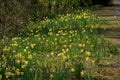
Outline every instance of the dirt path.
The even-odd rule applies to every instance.
[[[120,23],[120,0],[114,0],[115,8],[114,6],[115,14],[117,17],[117,18],[119,21]]]
[[[102,28],[106,28],[104,32],[104,33],[107,37],[107,41],[108,39],[113,45],[117,47],[118,51],[117,51],[116,55],[114,55],[110,58],[106,58],[106,59],[101,61],[100,64],[97,75],[97,79],[95,80],[120,80],[120,0],[113,0],[113,2],[114,6],[111,6],[105,7],[99,10],[95,11],[93,11],[93,13],[98,15],[99,16],[101,17],[99,18],[106,20],[107,22],[108,23],[100,27]],[[99,77],[103,79],[98,79]]]

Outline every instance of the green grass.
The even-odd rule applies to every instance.
[[[21,31],[19,35],[15,37],[9,38],[4,37],[1,41],[1,45],[2,51],[1,49],[0,63],[1,61],[0,68],[0,75],[2,76],[2,80],[7,80],[9,79],[14,80],[18,79],[29,80],[92,80],[92,75],[91,75],[85,71],[86,67],[86,64],[96,65],[99,63],[100,59],[104,57],[107,53],[107,42],[102,35],[98,34],[98,30],[96,29],[102,22],[94,15],[89,11],[79,11],[79,10],[72,14],[61,15],[57,18],[53,19],[46,19],[43,21],[35,23],[32,23],[28,25],[23,29]]]

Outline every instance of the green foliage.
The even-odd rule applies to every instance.
[[[106,48],[107,44],[102,36],[98,34],[100,31],[95,29],[102,23],[95,15],[93,15],[90,11],[78,10],[73,13],[75,14],[70,14],[61,15],[68,12],[69,12],[75,8],[77,8],[83,6],[88,6],[92,5],[92,0],[38,0],[24,0],[16,1],[18,0],[7,1],[5,0],[0,2],[0,11],[1,11],[0,15],[2,15],[1,19],[0,34],[2,38],[0,38],[0,78],[1,80],[1,75],[4,80],[8,79],[13,80],[19,79],[30,80],[64,80],[85,79],[90,80],[92,75],[88,75],[86,71],[85,72],[86,64],[88,63],[92,65],[98,64],[102,57],[105,57],[106,53]],[[109,47],[110,52],[114,53],[117,50],[113,47]],[[52,19],[48,19],[55,17],[56,14],[61,14],[56,18]],[[26,26],[22,26],[24,25],[31,20],[32,22]],[[40,19],[45,19],[43,20]]]
[[[117,50],[118,50],[116,46],[111,45],[109,46],[108,47],[108,48],[111,54],[116,54]]]
[[[14,80],[18,79],[31,80],[72,80],[79,79],[77,80],[83,79],[90,80],[92,75],[88,75],[86,70],[87,68],[85,67],[89,64],[91,65],[95,65],[104,57],[105,57],[107,49],[106,47],[107,45],[104,40],[104,36],[98,35],[98,31],[93,28],[97,28],[101,23],[101,21],[94,15],[89,11],[81,11],[77,10],[74,14],[70,14],[62,15],[54,19],[46,19],[42,21],[36,23],[32,23],[28,25],[28,26],[21,30],[21,32],[18,36],[9,38],[5,37],[1,39],[0,44],[1,48],[0,59],[0,74],[4,80],[7,79]]]
[[[10,1],[2,0],[0,2],[0,13],[1,11],[0,16],[0,37],[3,37],[3,35],[11,37],[11,36],[15,36],[18,35],[19,30],[24,27],[26,26],[24,25],[32,21],[34,22],[39,21],[44,19],[45,17],[52,18],[56,17],[56,15],[61,14],[65,14],[69,12],[71,12],[74,10],[72,9],[88,6],[90,6],[94,4],[103,4],[103,5],[108,3],[111,0],[101,0],[103,1],[99,0],[14,0]]]

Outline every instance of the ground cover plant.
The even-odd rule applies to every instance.
[[[20,35],[10,38],[5,37],[1,39],[0,44],[1,47],[0,52],[0,80],[93,80],[92,75],[93,73],[94,75],[94,71],[91,71],[87,72],[86,69],[88,64],[95,65],[97,65],[101,59],[105,57],[107,53],[107,42],[104,37],[104,36],[99,34],[97,29],[96,29],[99,25],[100,27],[101,22],[98,17],[94,15],[89,11],[81,11],[77,10],[74,14],[58,15],[60,16],[54,19],[49,19],[45,18],[45,20],[36,23],[32,23],[28,25],[23,30],[22,28],[19,34]]]
[[[90,6],[97,5],[106,5],[110,3],[112,1],[110,0],[12,0],[8,1],[4,0],[0,0],[0,37],[1,39],[3,35],[9,36],[10,37],[15,35],[18,34],[19,29],[24,28],[22,27],[32,21],[36,22],[38,20],[42,20],[44,16],[45,17],[53,18],[58,14],[62,14],[70,12],[72,12],[72,10],[80,8],[89,7],[90,9]]]

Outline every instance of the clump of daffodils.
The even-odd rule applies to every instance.
[[[17,80],[18,78],[26,80],[40,79],[45,80],[50,80],[54,79],[59,80],[67,79],[71,80],[71,76],[77,79],[77,78],[82,76],[87,75],[83,69],[88,62],[91,62],[93,64],[97,62],[101,57],[100,57],[94,53],[100,53],[100,51],[102,55],[102,52],[105,48],[99,46],[103,43],[101,38],[96,33],[95,34],[93,29],[96,27],[96,23],[98,25],[97,21],[96,16],[95,16],[91,14],[87,12],[89,11],[79,11],[78,10],[79,14],[72,14],[60,15],[59,18],[53,19],[46,19],[43,21],[41,21],[39,25],[33,24],[35,25],[34,27],[28,26],[28,32],[25,32],[25,36],[13,37],[9,40],[7,44],[3,44],[2,47],[2,53],[0,53],[0,63],[1,61],[0,68],[0,80],[4,79],[7,80]],[[8,40],[8,38],[4,38],[2,44],[6,40]],[[101,43],[99,44],[97,42],[98,39]],[[99,47],[99,49],[96,49],[96,47]]]

